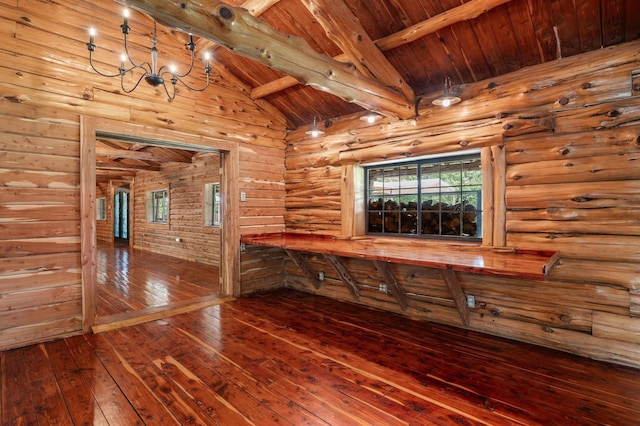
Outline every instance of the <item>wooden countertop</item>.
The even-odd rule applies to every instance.
[[[524,250],[512,248],[502,248],[486,247],[441,241],[431,241],[367,237],[351,239],[343,239],[325,235],[296,233],[266,233],[241,236],[241,242],[250,245],[257,245],[283,248],[283,249],[381,261],[422,266],[432,268],[535,280],[545,280],[548,273],[558,259],[558,253],[552,251]]]

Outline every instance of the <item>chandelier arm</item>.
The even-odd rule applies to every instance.
[[[172,94],[170,94],[168,88],[167,90],[167,85],[165,81],[163,84],[163,86],[166,93],[169,101],[171,101],[175,99],[176,93],[176,80],[171,80],[173,90]]]
[[[115,74],[112,74],[104,73],[100,71],[94,66],[92,58],[92,52],[91,50],[89,56],[90,64],[91,68],[98,74],[101,76],[106,77],[117,77],[122,75],[122,72],[119,72]]]
[[[186,83],[180,76],[172,74],[169,72],[164,72],[171,75],[171,79],[182,84],[183,85],[188,89],[192,91],[201,92],[205,90],[209,87],[210,84],[210,80],[209,73],[206,73],[206,83],[203,87],[199,88],[196,88]]]
[[[175,77],[180,78],[186,77],[186,76],[190,74],[193,69],[195,58],[195,53],[192,49],[191,52],[191,59],[189,67],[187,71],[183,74],[173,74]]]
[[[129,52],[129,50],[127,38],[127,33],[123,33],[124,46],[125,54],[128,60],[133,66],[131,69],[139,67],[145,64],[149,64],[145,62],[139,65],[134,62]]]
[[[124,77],[125,73],[121,74],[121,86],[122,90],[126,93],[130,93],[134,91],[138,86],[143,79],[147,74],[146,73],[142,74],[138,80],[132,88],[130,89],[129,90],[124,87]],[[129,70],[135,68],[137,67],[134,67]]]

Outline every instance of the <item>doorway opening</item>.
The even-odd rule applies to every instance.
[[[90,117],[82,117],[81,156],[81,204],[83,295],[83,318],[85,331],[99,331],[117,327],[109,325],[119,320],[131,324],[134,319],[154,319],[204,306],[220,303],[227,296],[237,295],[239,291],[239,235],[237,218],[238,200],[234,195],[238,193],[238,147],[231,142],[173,131]],[[219,291],[181,304],[169,303],[115,318],[98,318],[98,253],[103,258],[97,236],[96,213],[96,180],[96,157],[109,164],[102,156],[116,156],[133,158],[133,162],[158,161],[159,155],[165,151],[190,152],[194,155],[207,155],[214,152],[219,160],[219,183],[223,189],[220,194],[219,259]],[[123,183],[123,179],[113,179],[119,184],[107,186],[111,188],[111,197],[107,198],[111,202],[112,238],[113,243],[121,243],[127,249],[149,253],[148,265],[142,267],[143,271],[153,271],[154,264],[167,264],[171,262],[150,259],[152,251],[162,255],[170,254],[186,244],[181,236],[170,235],[168,224],[147,222],[150,216],[144,214],[145,204],[139,192],[148,189],[132,176],[129,183]],[[115,175],[128,162],[101,165]],[[121,142],[128,146],[124,152],[117,151]],[[142,147],[158,147],[152,154]],[[126,254],[126,258],[130,261],[133,251]],[[176,191],[175,199],[179,198],[180,191]],[[115,263],[111,269],[118,267]],[[167,194],[171,193],[167,187]],[[145,261],[144,257],[138,260]]]

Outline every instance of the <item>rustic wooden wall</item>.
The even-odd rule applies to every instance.
[[[96,199],[105,198],[106,204],[106,216],[105,220],[96,220],[96,228],[97,240],[104,243],[113,243],[113,205],[114,203],[112,193],[113,192],[111,182],[103,182],[96,185]]]
[[[116,3],[62,0],[54,2],[24,1],[0,1],[0,34],[4,43],[0,48],[0,121],[0,230],[0,350],[81,332],[82,298],[80,239],[79,146],[81,114],[206,136],[236,143],[239,148],[239,187],[248,197],[238,210],[240,234],[284,230],[284,119],[268,105],[248,98],[249,88],[214,72],[214,87],[200,94],[182,90],[173,102],[168,103],[161,91],[142,86],[131,96],[123,94],[114,80],[101,77],[89,70],[86,45],[89,25],[100,27],[100,42],[109,49],[117,50],[121,6]],[[161,31],[164,52],[175,57],[185,51],[179,36]],[[151,21],[131,20],[137,31],[149,33]],[[114,60],[107,55],[101,61]],[[165,40],[175,40],[171,46]]]
[[[146,171],[138,173],[135,180],[135,189],[133,193],[135,207],[131,217],[134,230],[134,247],[193,261],[219,266],[220,258],[220,227],[204,226],[203,196],[205,183],[220,182],[220,155],[212,153],[199,155],[191,164],[177,163],[168,163],[162,166],[160,171]],[[147,223],[146,200],[146,193],[151,190],[168,189],[170,206],[168,224]]]
[[[504,220],[494,220],[491,238],[483,240],[494,245],[560,251],[561,259],[546,283],[460,273],[458,277],[465,293],[476,296],[478,306],[471,310],[470,328],[605,360],[640,366],[640,322],[639,295],[640,252],[639,211],[640,168],[636,164],[640,154],[640,83],[631,74],[640,68],[640,43],[632,43],[523,70],[465,87],[462,96],[465,102],[445,110],[423,104],[418,119],[396,122],[386,120],[370,128],[353,120],[336,120],[321,139],[310,140],[300,131],[287,136],[286,219],[288,231],[322,233],[340,236],[352,236],[354,227],[345,213],[355,210],[344,193],[352,190],[350,165],[443,152],[453,152],[473,147],[489,149],[494,154],[495,170],[504,169],[505,186],[492,203],[495,210],[502,204]],[[459,325],[461,320],[440,274],[424,268],[396,265],[392,267],[409,298],[408,316]],[[361,287],[360,303],[400,312],[392,296],[377,291],[381,279],[371,263],[361,260],[345,260],[345,264]],[[317,291],[294,264],[287,260],[288,286],[346,300],[354,299],[321,256],[307,256],[315,271],[324,271],[328,277]]]

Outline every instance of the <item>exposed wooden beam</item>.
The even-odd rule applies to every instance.
[[[409,43],[459,22],[470,20],[500,5],[507,3],[512,0],[472,0],[462,5],[454,8],[393,34],[375,41],[376,46],[383,52]],[[251,90],[251,98],[255,100],[294,86],[300,82],[290,76],[286,76],[260,86],[258,86]],[[342,62],[347,61],[347,57],[344,53],[334,57],[335,60]]]
[[[138,9],[151,16],[164,26],[203,37],[221,44],[237,54],[250,58],[293,77],[305,84],[334,95],[367,109],[375,109],[400,118],[407,119],[415,115],[413,100],[409,102],[402,94],[375,80],[366,78],[354,72],[348,64],[341,63],[312,49],[304,39],[277,32],[264,21],[254,17],[244,9],[226,5],[219,1],[212,1],[205,6],[195,1],[185,1],[177,3],[169,0],[119,0],[122,4]]]
[[[300,0],[324,29],[327,35],[344,53],[350,62],[366,77],[374,78],[387,86],[391,87],[400,92],[409,100],[414,100],[414,94],[412,89],[400,74],[391,64],[369,36],[358,19],[342,0]]]
[[[102,157],[123,158],[140,160],[144,161],[165,162],[175,162],[190,163],[192,158],[187,158],[183,155],[166,150],[158,151],[144,151],[124,149],[96,145],[96,156]]]
[[[130,164],[122,162],[118,162],[106,159],[96,159],[96,170],[110,170],[127,171],[131,170],[135,171],[139,170],[154,171],[160,171],[160,166],[156,165]]]
[[[383,52],[406,44],[443,29],[456,23],[473,19],[486,12],[512,0],[472,0],[412,26],[376,41],[376,44]]]

